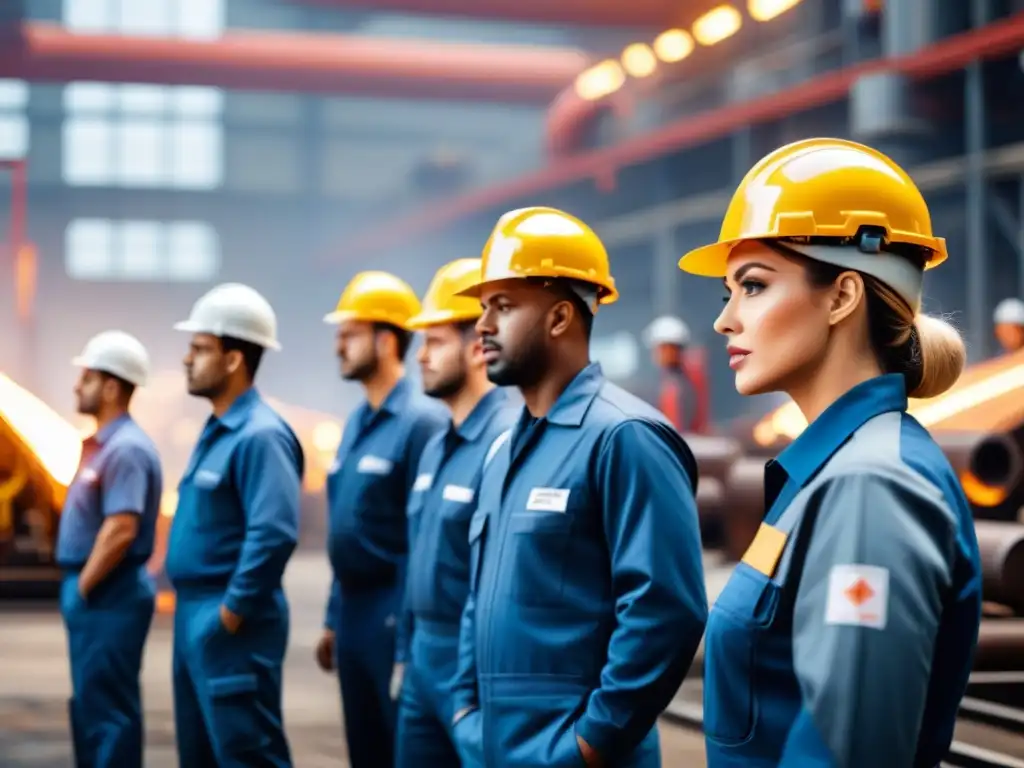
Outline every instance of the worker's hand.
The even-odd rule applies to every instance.
[[[220,610],[220,621],[225,630],[230,634],[235,634],[239,629],[243,620],[241,616],[233,612],[221,603]]]
[[[324,672],[332,672],[335,668],[335,633],[331,630],[325,628],[315,650],[315,654],[318,665]]]
[[[602,768],[605,764],[598,752],[594,749],[580,736],[576,734],[576,741],[585,764],[589,768]]]
[[[390,696],[392,700],[398,700],[401,692],[404,678],[405,667],[404,663],[399,662],[394,664],[389,689]]]

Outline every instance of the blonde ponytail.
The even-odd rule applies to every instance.
[[[914,334],[917,350],[917,383],[907,394],[918,399],[934,397],[945,392],[956,383],[966,364],[966,351],[964,342],[957,329],[941,318],[920,314],[914,320]]]

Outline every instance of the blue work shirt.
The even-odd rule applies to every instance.
[[[459,667],[452,712],[479,705],[483,758],[489,766],[567,765],[580,759],[575,735],[582,737],[612,765],[626,764],[642,742],[656,740],[655,721],[677,692],[700,642],[707,614],[700,535],[695,500],[697,469],[690,449],[661,413],[604,379],[599,365],[593,363],[577,374],[544,418],[534,419],[525,408],[511,435],[483,471],[478,509],[471,521],[471,589],[463,615]]]
[[[205,426],[180,483],[178,505],[171,528],[165,567],[169,580],[176,590],[201,589],[225,589],[223,604],[234,613],[246,618],[275,605],[275,595],[281,588],[283,572],[295,548],[298,536],[301,479],[304,469],[304,456],[300,443],[287,423],[262,399],[254,387],[237,398],[221,418],[211,415]]]
[[[143,565],[152,554],[162,489],[162,473],[158,454],[154,444],[129,415],[125,414],[101,428],[92,436],[84,440],[79,468],[67,492],[60,523],[56,551],[56,562],[65,569],[79,570],[87,561],[104,520],[111,515],[130,513],[139,515],[138,533],[125,555],[125,563]]]
[[[498,441],[506,438],[517,414],[504,389],[494,389],[484,396],[460,426],[449,425],[448,429],[435,433],[423,450],[407,509],[410,549],[405,605],[396,650],[396,661],[405,662],[408,655],[408,644],[417,619],[458,627],[468,591],[469,563],[469,524],[476,507],[483,467],[488,454],[498,446]]]
[[[951,744],[956,713],[971,671],[981,616],[981,567],[971,511],[949,462],[924,428],[908,414],[903,375],[885,375],[857,385],[833,404],[765,469],[767,513],[761,529],[711,610],[705,641],[704,721],[709,768],[758,767],[902,768],[939,765]]]
[[[342,591],[392,586],[400,583],[408,551],[406,508],[422,451],[430,437],[448,423],[447,410],[439,403],[416,391],[408,379],[401,379],[375,411],[366,401],[352,413],[345,426],[335,461],[329,471],[327,481],[329,528],[327,549],[334,577],[325,624],[330,627]]]

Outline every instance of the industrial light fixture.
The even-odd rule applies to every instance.
[[[748,0],[747,6],[748,12],[752,19],[761,22],[765,22],[771,20],[799,4],[802,0]]]
[[[728,38],[737,32],[742,24],[742,18],[740,12],[730,5],[721,5],[709,11],[695,21],[692,27],[693,36],[700,45],[707,46],[712,46]]]
[[[576,78],[575,89],[578,96],[586,101],[594,101],[604,98],[618,90],[625,83],[626,75],[618,61],[613,59],[607,59],[587,69]]]
[[[654,54],[662,61],[668,63],[675,63],[683,60],[693,52],[695,45],[693,38],[687,31],[680,29],[670,29],[663,32],[656,37],[653,43]]]
[[[621,63],[626,73],[635,78],[644,78],[654,73],[657,68],[657,59],[651,47],[644,43],[633,43],[625,48],[621,55]]]

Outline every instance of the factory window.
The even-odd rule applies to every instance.
[[[24,81],[0,79],[0,160],[24,158],[28,154],[29,138],[29,127],[25,110],[28,99],[28,86]]]
[[[223,183],[223,92],[216,88],[94,83],[71,83],[64,89],[63,178],[69,185],[202,190],[218,188]],[[223,33],[223,0],[64,0],[64,25],[75,32],[203,39],[215,39]]]
[[[224,0],[63,0],[63,17],[65,28],[84,34],[119,34],[137,36],[158,36],[206,40],[219,38],[224,28]]]
[[[216,231],[208,224],[201,222],[116,221],[101,219],[76,219],[68,225],[65,235],[65,268],[69,277],[81,281],[166,282],[204,282],[215,278],[220,266],[219,242]]]
[[[71,83],[64,89],[63,173],[66,183],[77,186],[104,186],[170,188],[198,190],[218,188],[223,181],[221,90],[200,87],[167,87],[144,85],[115,85],[99,83]]]

